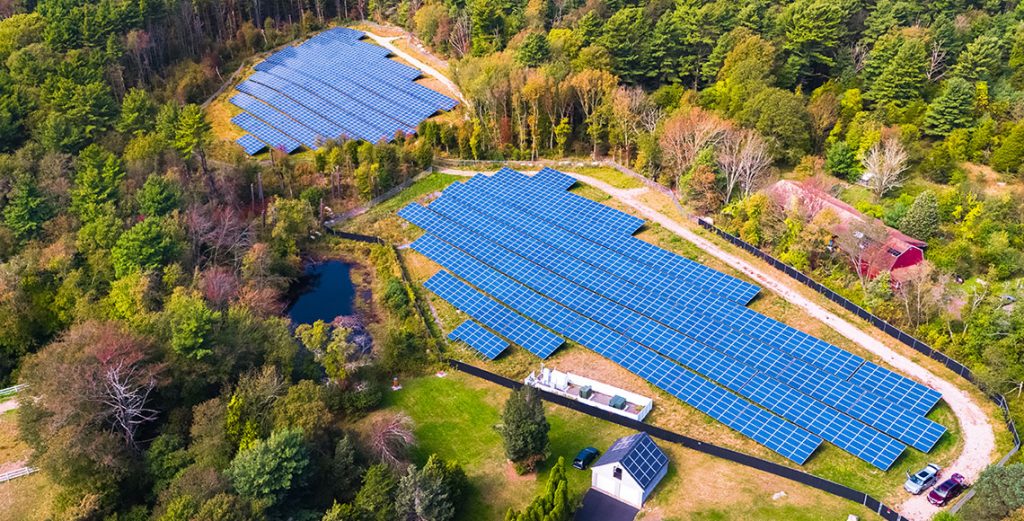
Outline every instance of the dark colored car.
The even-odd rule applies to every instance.
[[[579,452],[573,462],[573,467],[580,470],[585,470],[597,457],[599,453],[598,450],[592,447],[586,447]]]
[[[960,474],[954,472],[951,477],[937,486],[928,494],[927,498],[930,503],[937,506],[942,506],[961,493],[966,487],[966,479]]]

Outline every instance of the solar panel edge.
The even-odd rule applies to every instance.
[[[462,341],[482,355],[490,360],[494,360],[509,347],[509,343],[495,334],[489,331],[472,319],[467,319],[454,329],[446,336],[450,340],[457,340]]]

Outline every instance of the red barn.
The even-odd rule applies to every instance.
[[[860,260],[859,272],[873,278],[883,272],[890,272],[915,265],[923,261],[923,249],[927,246],[926,242],[909,236],[898,230],[886,226],[877,219],[864,215],[848,204],[828,194],[819,179],[810,179],[802,182],[782,180],[767,188],[766,192],[775,202],[788,211],[798,211],[807,222],[820,212],[827,209],[834,213],[839,222],[830,230],[835,236],[853,236],[858,240],[834,242],[836,246],[842,248],[858,247],[861,251],[856,255]],[[860,230],[874,230],[870,237]]]

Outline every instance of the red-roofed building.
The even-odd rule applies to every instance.
[[[788,211],[796,211],[808,222],[819,213],[827,209],[834,213],[839,222],[830,230],[836,237],[852,237],[857,240],[833,241],[835,246],[842,248],[859,247],[863,252],[851,256],[860,259],[859,271],[871,278],[883,272],[890,272],[916,265],[924,260],[923,251],[927,243],[884,225],[880,220],[866,216],[848,204],[830,195],[816,178],[801,182],[790,180],[781,180],[765,190],[772,200]]]

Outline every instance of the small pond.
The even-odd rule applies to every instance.
[[[353,308],[353,301],[355,289],[350,276],[351,265],[339,260],[328,260],[307,265],[295,289],[292,303],[286,312],[294,324],[311,324],[318,320],[329,322],[339,316],[352,314]]]

